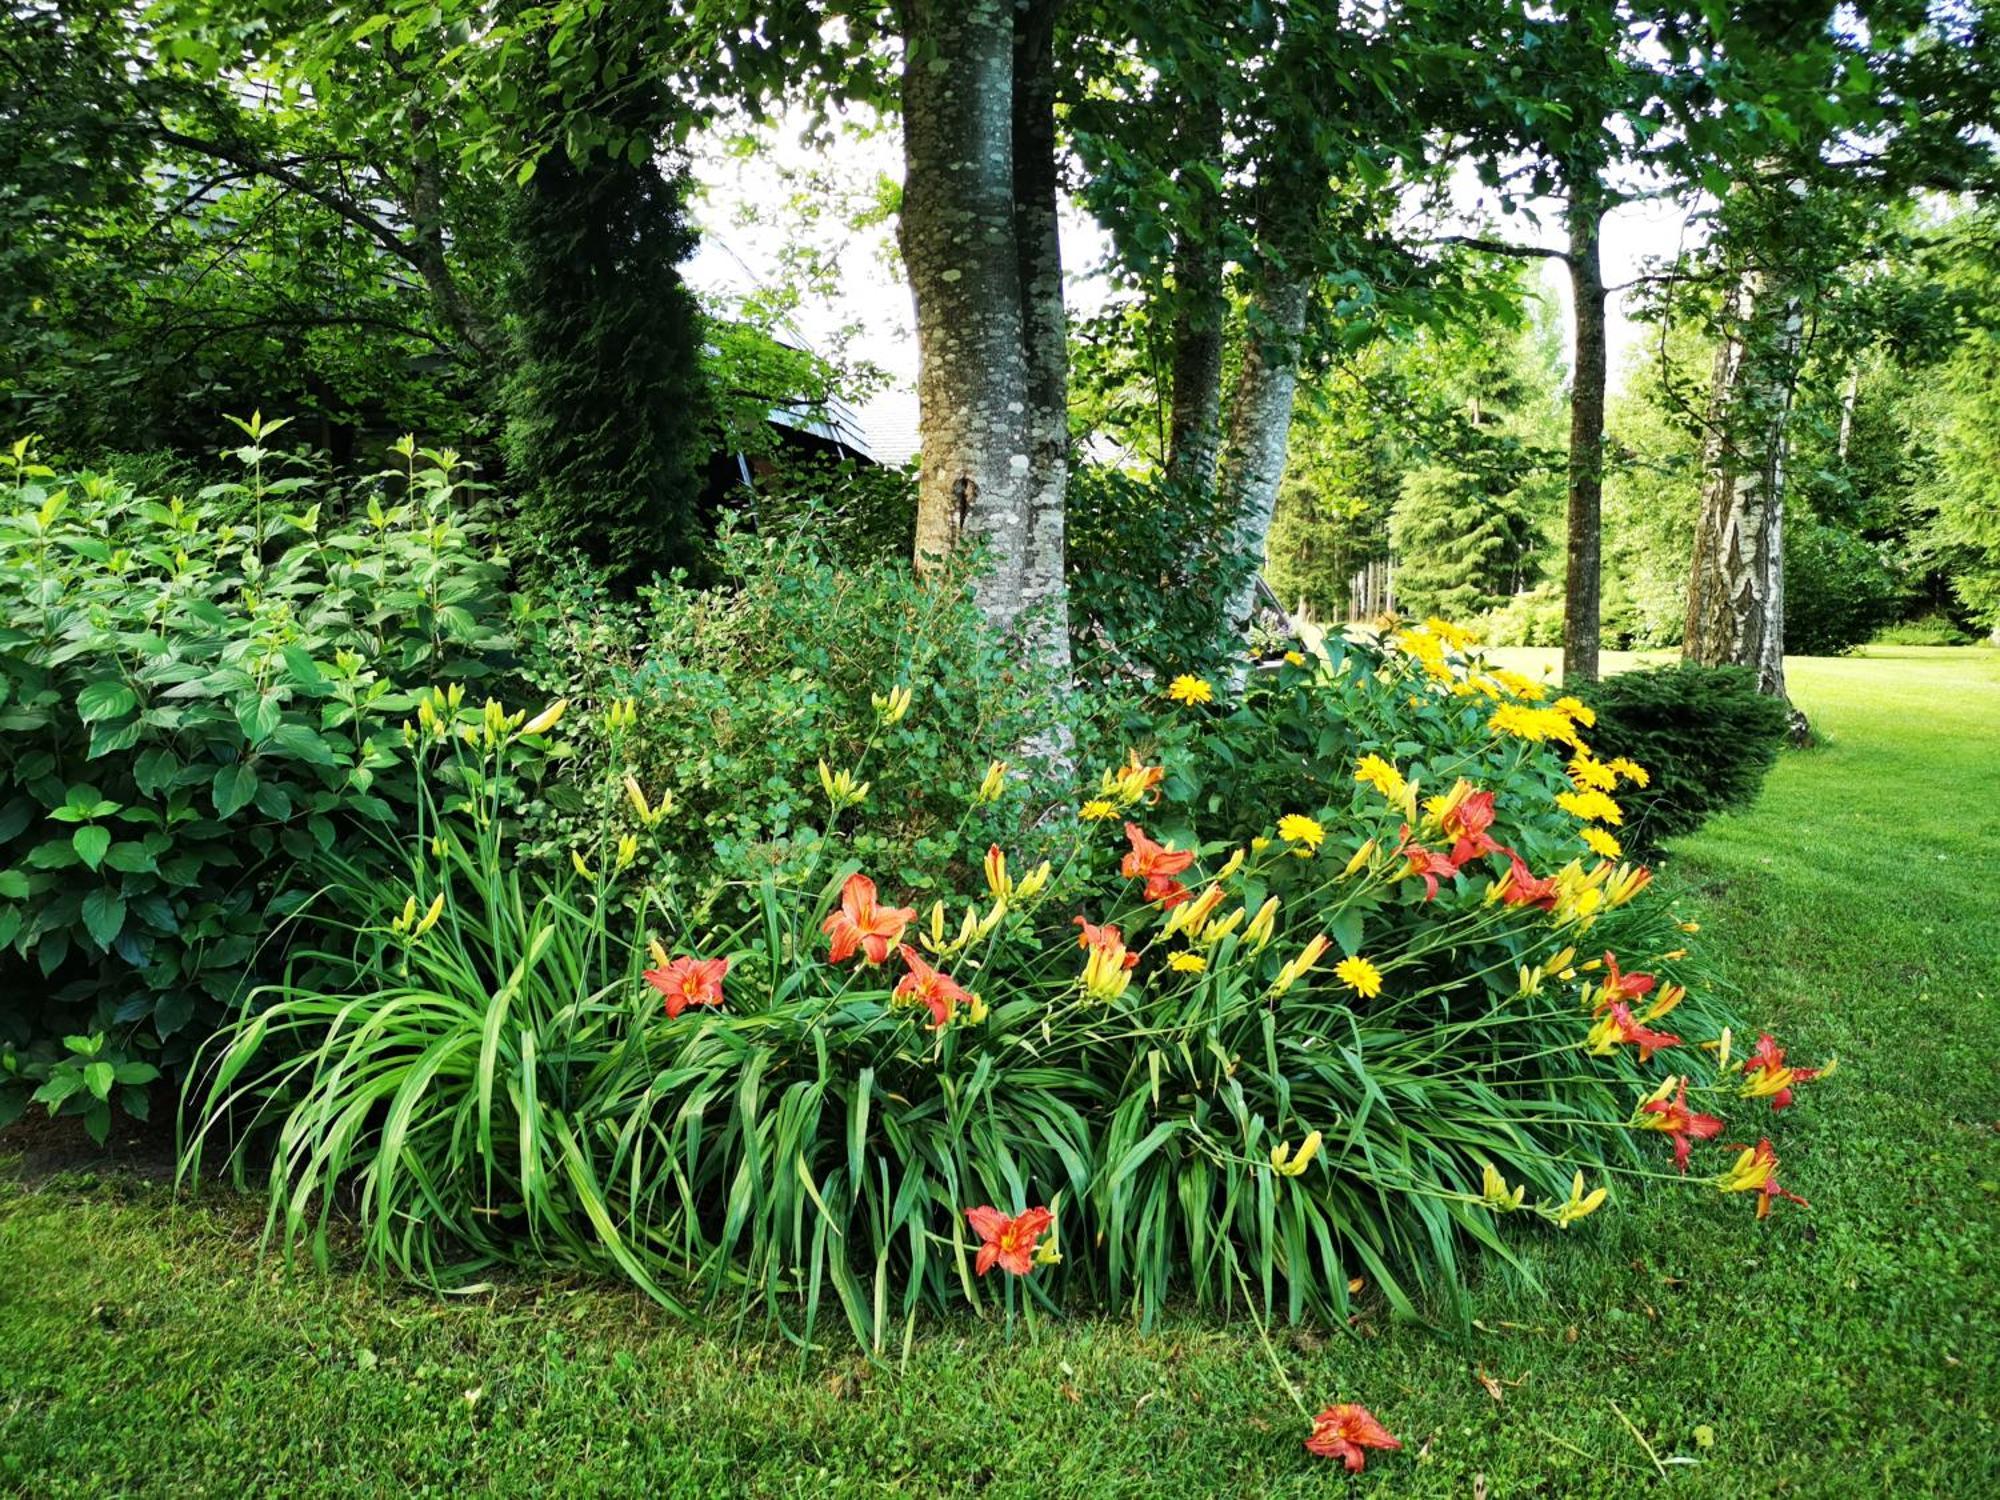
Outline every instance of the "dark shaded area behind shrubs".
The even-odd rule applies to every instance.
[[[1620,834],[1633,849],[1656,847],[1665,838],[1694,830],[1715,813],[1753,802],[1788,730],[1786,703],[1757,693],[1754,675],[1746,669],[1679,664],[1618,674],[1597,685],[1591,697],[1599,718],[1590,743],[1599,757],[1627,756],[1650,771],[1650,785],[1623,789],[1618,796],[1627,820]]]

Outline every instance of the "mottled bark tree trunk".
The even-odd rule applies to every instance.
[[[1203,173],[1191,168],[1189,178],[1189,220],[1178,236],[1173,265],[1174,299],[1169,376],[1170,421],[1167,462],[1170,477],[1204,485],[1213,484],[1221,438],[1221,387],[1224,358],[1225,302],[1220,248],[1221,208],[1219,189]],[[1221,116],[1211,107],[1204,107],[1186,136],[1189,159],[1205,166],[1221,158]]]
[[[1028,614],[1028,642],[1038,660],[1068,665],[1069,643],[1065,567],[1065,504],[1069,454],[1067,332],[1059,235],[1055,119],[1054,29],[1060,0],[1025,0],[1016,8],[1013,87],[1013,190],[1026,376],[1030,466],[1025,485],[1018,608]]]
[[[1599,675],[1601,613],[1601,515],[1607,367],[1605,293],[1600,264],[1601,203],[1588,185],[1574,188],[1567,218],[1569,246],[1565,259],[1572,289],[1574,333],[1567,525],[1567,558],[1562,670],[1566,681],[1594,683]]]
[[[985,546],[990,566],[975,587],[982,612],[1003,633],[1027,626],[1030,649],[1040,658],[1066,668],[1068,645],[1063,588],[1063,500],[1066,482],[1066,356],[1055,204],[1051,0],[910,0],[904,13],[906,51],[902,93],[906,172],[899,235],[915,303],[918,340],[921,467],[915,553],[920,568],[972,543]]]
[[[1739,665],[1756,671],[1759,691],[1784,700],[1783,630],[1784,610],[1783,539],[1785,465],[1793,381],[1803,333],[1801,301],[1772,287],[1761,273],[1751,269],[1740,275],[1730,297],[1727,331],[1716,355],[1704,446],[1702,496],[1691,566],[1683,659],[1705,665]]]
[[[1227,618],[1236,629],[1248,630],[1257,598],[1257,585],[1280,482],[1285,468],[1301,340],[1304,332],[1310,287],[1303,279],[1282,279],[1260,290],[1253,299],[1241,370],[1231,396],[1227,430],[1220,459],[1218,488],[1232,512],[1236,546],[1256,560],[1251,572],[1228,600]]]

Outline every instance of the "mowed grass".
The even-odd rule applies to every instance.
[[[1756,1225],[1749,1201],[1698,1187],[1621,1196],[1565,1237],[1528,1233],[1544,1291],[1491,1283],[1469,1335],[1395,1324],[1378,1310],[1349,1333],[1273,1331],[1277,1357],[1308,1402],[1364,1401],[1405,1441],[1402,1453],[1373,1455],[1353,1493],[1518,1496],[2000,1495],[2000,1268],[2000,851],[2000,655],[1912,648],[1792,666],[1793,691],[1827,741],[1781,760],[1759,805],[1684,841],[1665,871],[1752,1010],[1806,1062],[1838,1052],[1842,1069],[1779,1119],[1740,1109],[1725,1139],[1774,1134],[1788,1185],[1813,1201]],[[258,1209],[218,1194],[178,1206],[163,1188],[112,1175],[29,1181],[0,1163],[0,1489],[31,1495],[466,1492],[721,1494],[1265,1495],[1348,1492],[1338,1468],[1301,1451],[1305,1423],[1278,1383],[1254,1325],[1185,1318],[1148,1334],[1106,1316],[1009,1331],[960,1319],[922,1329],[906,1366],[873,1367],[839,1344],[809,1354],[751,1332],[681,1328],[615,1288],[531,1282],[448,1303],[353,1273],[290,1272],[257,1253]]]

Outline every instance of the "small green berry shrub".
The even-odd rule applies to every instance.
[[[394,825],[409,689],[436,679],[490,680],[507,655],[505,574],[458,512],[466,473],[451,454],[399,445],[399,465],[355,515],[336,524],[328,514],[339,501],[309,480],[269,477],[279,422],[249,418],[234,454],[243,479],[207,488],[197,500],[152,498],[103,473],[57,473],[16,442],[0,477],[0,1123],[19,1114],[31,1098],[106,1130],[111,1102],[141,1113],[155,1066],[173,1072],[273,953],[273,917],[301,898],[296,873],[308,853],[328,851],[352,824]]]
[[[1626,837],[1639,848],[1657,844],[1660,840],[1694,830],[1715,813],[1754,801],[1788,731],[1788,705],[1757,692],[1754,675],[1744,668],[1696,666],[1685,663],[1612,675],[1590,691],[1598,719],[1594,742],[1601,755],[1626,757],[1651,771],[1650,785],[1623,793]]]

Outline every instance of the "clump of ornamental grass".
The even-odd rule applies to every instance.
[[[576,1267],[626,1278],[671,1309],[766,1322],[807,1342],[834,1308],[872,1352],[908,1339],[919,1312],[959,1306],[1031,1319],[1089,1305],[1155,1319],[1171,1298],[1254,1320],[1346,1319],[1358,1280],[1410,1317],[1455,1311],[1481,1258],[1513,1262],[1520,1234],[1571,1227],[1655,1178],[1756,1194],[1760,1218],[1781,1195],[1769,1140],[1723,1152],[1721,1107],[1781,1108],[1808,1078],[1766,1037],[1745,1057],[1738,1024],[1686,952],[1689,931],[1639,867],[1593,851],[1585,833],[1617,824],[1611,789],[1645,772],[1590,756],[1587,707],[1485,670],[1446,626],[1373,650],[1299,654],[1232,704],[1183,688],[1161,707],[1160,733],[1092,776],[1068,824],[1033,847],[963,851],[978,878],[927,906],[849,856],[848,831],[893,798],[891,763],[820,767],[825,825],[815,860],[746,889],[748,920],[700,930],[629,884],[673,819],[635,782],[617,824],[552,867],[510,860],[505,787],[516,754],[546,755],[585,711],[613,732],[631,710],[618,703],[522,723],[497,711],[434,713],[414,729],[425,820],[405,842],[409,885],[391,890],[330,859],[322,941],[297,948],[291,980],[258,993],[211,1053],[188,1170],[229,1130],[239,1170],[269,1154],[272,1230],[284,1246],[322,1245],[335,1206],[348,1204],[368,1257],[432,1284],[504,1264]],[[1198,824],[1248,818],[1202,788],[1199,745],[1226,721],[1290,758],[1297,727],[1333,714],[1358,741],[1300,780],[1317,798],[1269,808],[1248,838],[1203,839]],[[1355,1458],[1377,1428],[1329,1407],[1318,1451]],[[922,709],[922,684],[885,691],[875,711],[885,724]],[[1007,797],[1009,768],[994,764],[975,797]]]

